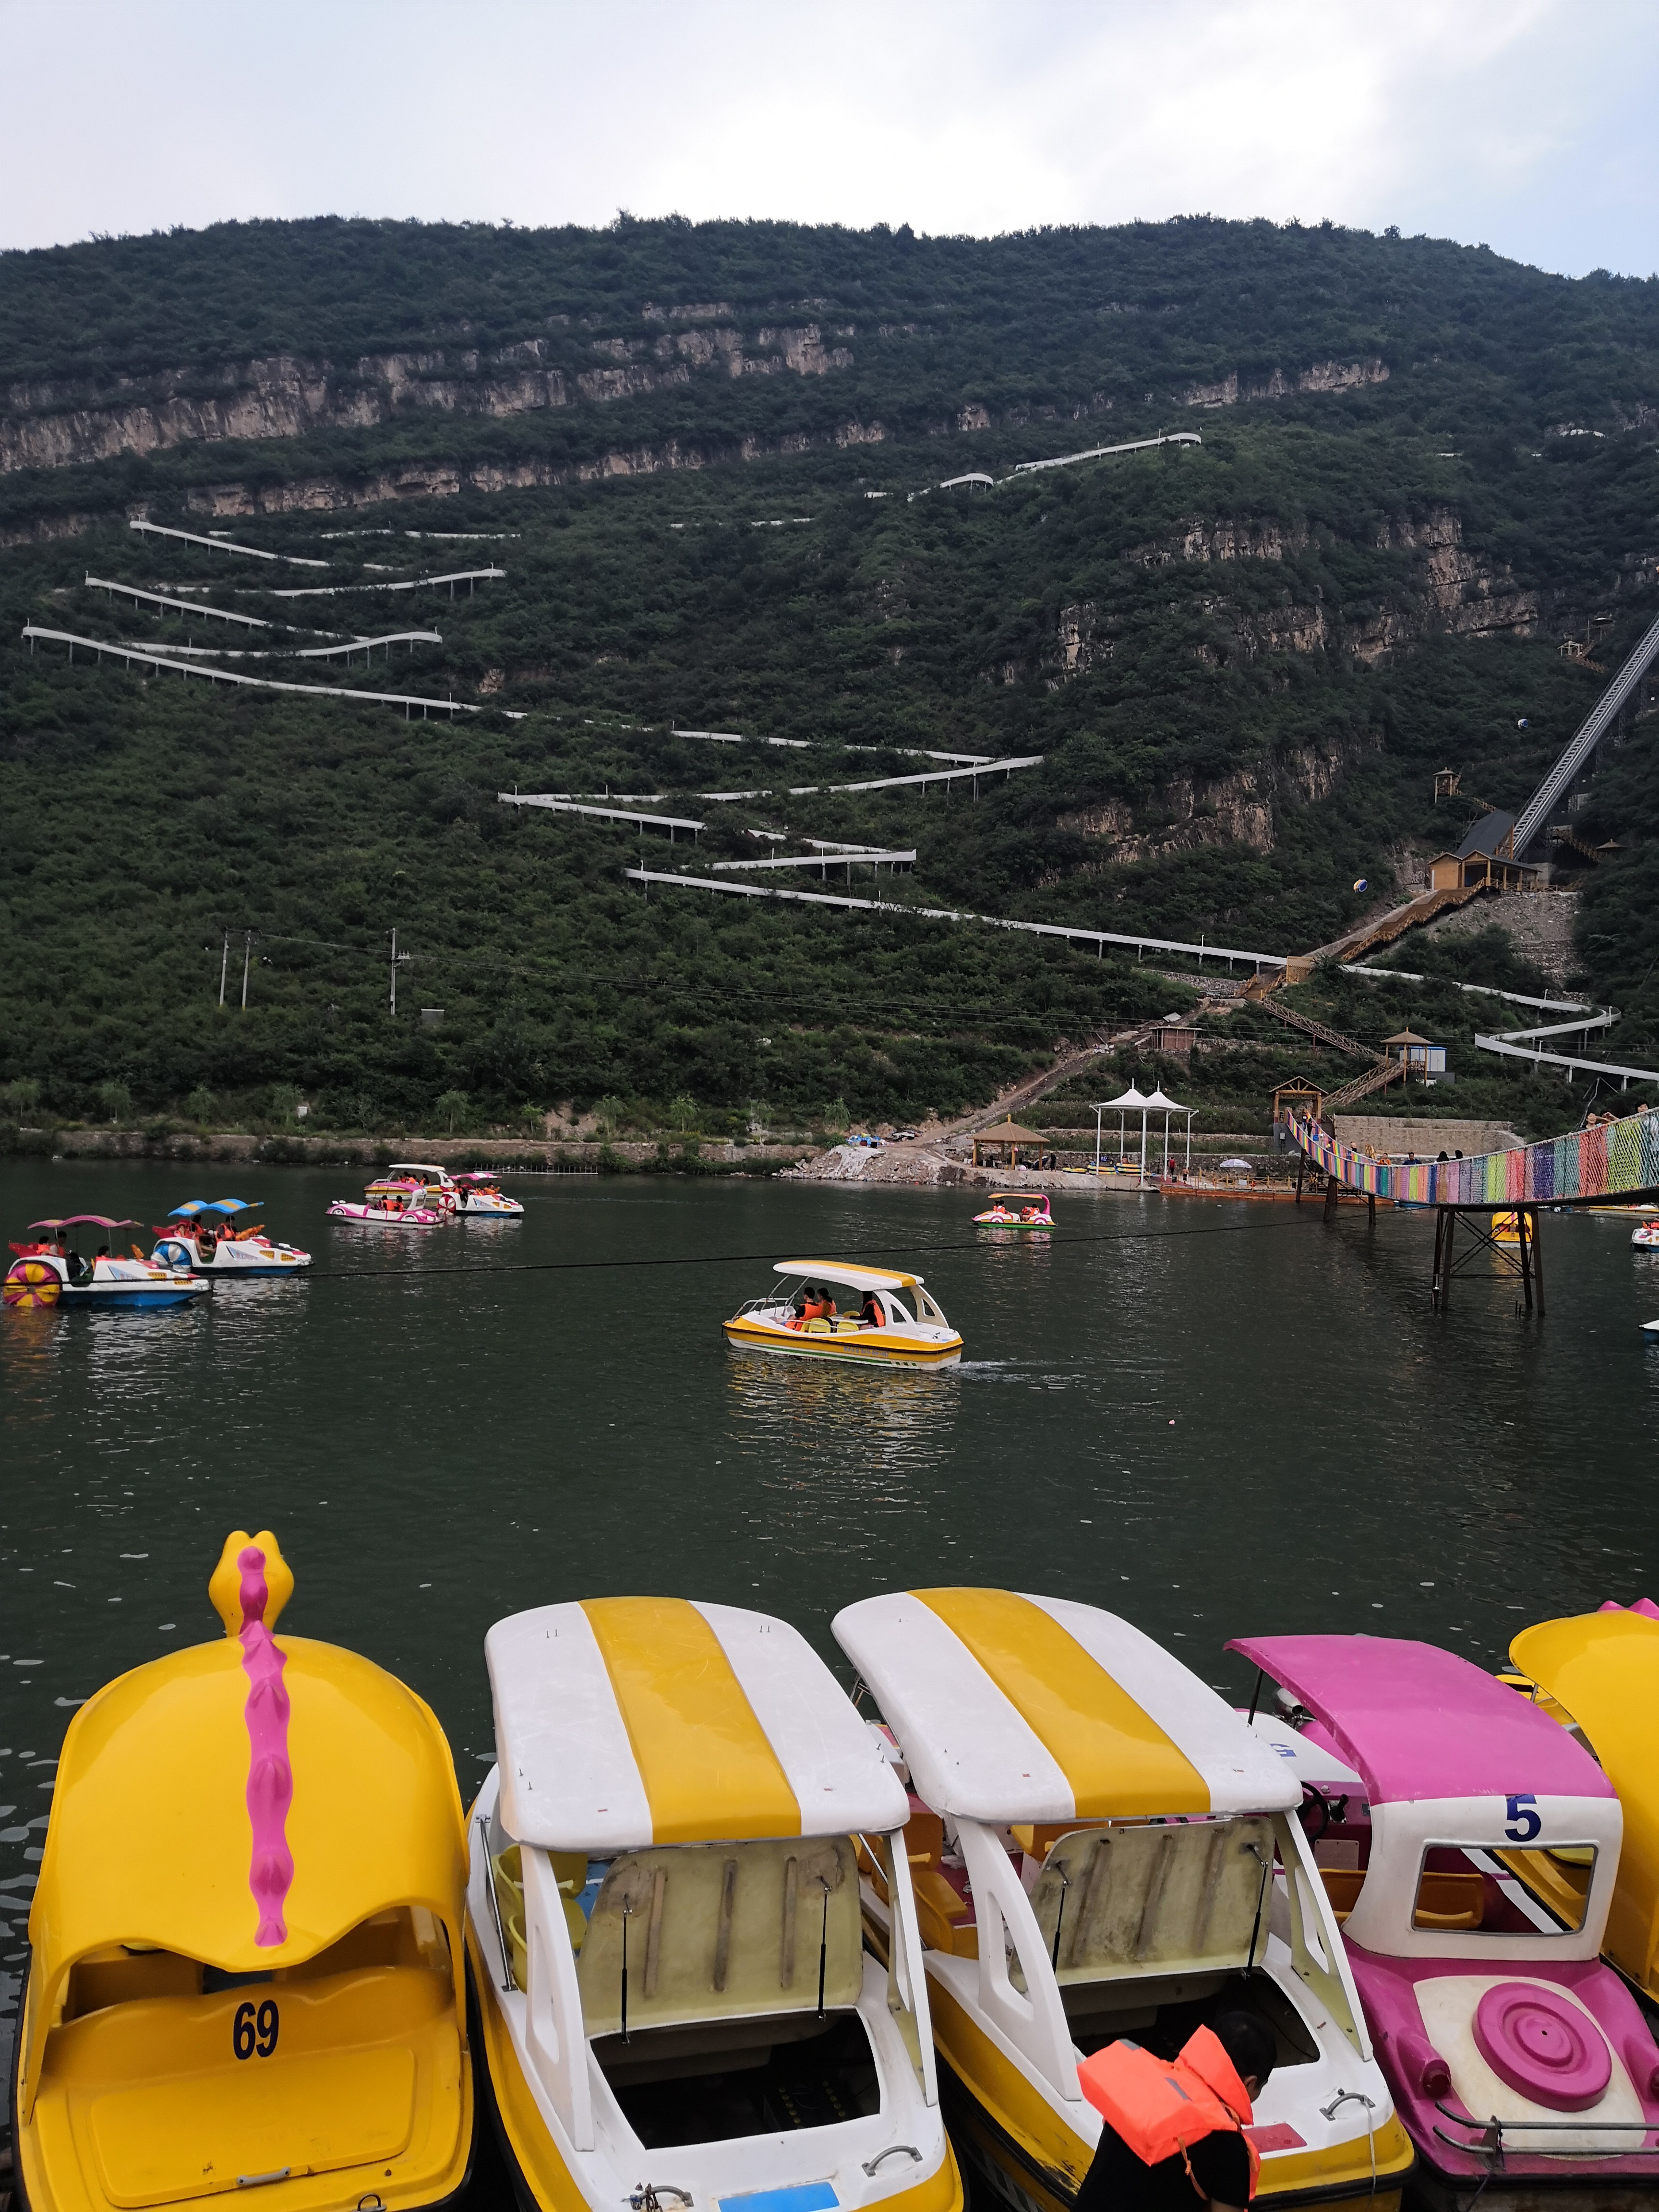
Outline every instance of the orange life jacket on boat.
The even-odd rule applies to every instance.
[[[1252,2121],[1252,2107],[1243,2084],[1218,2038],[1208,2027],[1198,2028],[1174,2062],[1165,2062],[1125,2038],[1097,2051],[1079,2065],[1079,2087],[1141,2162],[1150,2166],[1180,2154],[1203,2136],[1228,2128],[1243,2133]],[[1259,2154],[1247,2135],[1251,2195],[1255,2194],[1260,2164]]]

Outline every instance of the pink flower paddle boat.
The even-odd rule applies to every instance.
[[[1611,1784],[1592,1758],[1553,1719],[1462,1657],[1422,1643],[1355,1635],[1239,1638],[1230,1644],[1290,1695],[1301,1736],[1355,1769],[1364,1796],[1328,1796],[1329,1823],[1315,1845],[1380,2061],[1419,2154],[1418,2187],[1443,2212],[1472,2203],[1534,2212],[1542,2204],[1611,2212],[1659,2192],[1659,2045],[1628,1987],[1598,1956],[1619,1866],[1623,1814]]]

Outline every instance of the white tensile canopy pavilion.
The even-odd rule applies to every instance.
[[[1168,1097],[1159,1086],[1151,1094],[1142,1094],[1133,1083],[1121,1095],[1109,1101],[1094,1103],[1097,1119],[1096,1172],[1101,1170],[1102,1118],[1106,1111],[1120,1112],[1119,1160],[1124,1158],[1127,1115],[1139,1110],[1141,1116],[1139,1187],[1146,1188],[1149,1115],[1158,1111],[1164,1113],[1164,1149],[1159,1160],[1167,1160],[1170,1116],[1178,1113],[1186,1115],[1186,1171],[1190,1172],[1192,1120],[1196,1109],[1186,1107]]]

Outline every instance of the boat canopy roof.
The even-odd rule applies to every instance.
[[[835,1619],[834,1634],[877,1694],[921,1794],[935,1811],[995,1824],[1288,1809],[1301,1802],[1300,1784],[1268,1743],[1257,1740],[1237,1714],[1176,1658],[1128,1622],[1083,1603],[995,1589],[948,1588],[883,1595],[853,1604]]]
[[[139,1225],[136,1220],[130,1218],[117,1218],[90,1213],[42,1219],[27,1224],[31,1230],[55,1230],[84,1224],[112,1230],[122,1227]]]
[[[240,1643],[228,1635],[137,1668],[103,1688],[76,1712],[65,1738],[29,1929],[49,2006],[60,1975],[88,1952],[118,1942],[156,1945],[234,1974],[285,1967],[311,1959],[376,1912],[404,1903],[428,1906],[459,1941],[454,1909],[464,1880],[465,1832],[452,1761],[439,1723],[417,1695],[364,1657],[327,1644],[278,1634],[289,1714],[286,1741],[295,1784],[284,1827],[295,1873],[282,1910],[288,1936],[279,1946],[256,1945],[261,1912],[251,1887],[249,1681]]]
[[[609,1598],[539,1607],[495,1623],[485,1638],[501,1774],[500,1818],[515,1839],[536,1847],[604,1853],[672,1844],[893,1832],[908,1818],[906,1792],[826,1664],[787,1622],[751,1610],[671,1598]]]
[[[1358,1635],[1305,1635],[1235,1639],[1228,1644],[1291,1692],[1328,1734],[1338,1753],[1359,1772],[1371,1802],[1509,1796],[1522,1782],[1536,1795],[1598,1799],[1613,1795],[1613,1786],[1590,1756],[1547,1715],[1467,1659],[1423,1642]]]
[[[237,1199],[222,1199],[215,1202],[192,1199],[172,1209],[168,1218],[192,1217],[205,1213],[228,1215],[239,1211],[252,1210],[264,1201],[246,1201]]]
[[[417,1175],[441,1183],[453,1180],[447,1170],[439,1164],[406,1162],[391,1164],[386,1171],[388,1176],[408,1175]]]
[[[1615,1608],[1545,1622],[1522,1631],[1510,1644],[1515,1666],[1567,1710],[1594,1746],[1596,1756],[1625,1806],[1627,1824],[1646,1822],[1650,1836],[1659,1837],[1659,1780],[1652,1758],[1653,1715],[1659,1708],[1659,1618],[1644,1612],[1638,1607]],[[1622,1863],[1621,1880],[1633,1870],[1638,1855],[1630,1850]],[[1651,1850],[1639,1854],[1643,1864],[1651,1863]]]
[[[862,1290],[892,1290],[916,1286],[923,1279],[912,1273],[875,1268],[848,1266],[844,1263],[809,1259],[782,1260],[775,1264],[775,1272],[786,1276],[798,1276],[838,1284]]]
[[[494,1184],[499,1181],[498,1172],[494,1170],[474,1170],[460,1173],[452,1179],[459,1184]]]
[[[1047,1191],[1033,1190],[1016,1192],[990,1193],[990,1203],[994,1204],[1013,1204],[1022,1206],[1045,1206],[1049,1203]]]

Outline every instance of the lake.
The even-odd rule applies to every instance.
[[[1659,1343],[1638,1328],[1659,1312],[1659,1257],[1630,1249],[1630,1216],[1547,1219],[1547,1317],[1518,1318],[1514,1284],[1460,1279],[1448,1314],[1429,1308],[1433,1216],[1286,1206],[1056,1194],[1052,1238],[975,1231],[970,1193],[726,1181],[514,1177],[523,1222],[460,1221],[423,1235],[357,1229],[322,1218],[331,1196],[357,1194],[349,1171],[201,1170],[33,1160],[0,1166],[8,1237],[40,1216],[92,1210],[155,1223],[185,1195],[258,1197],[269,1231],[316,1254],[315,1279],[222,1286],[192,1310],[147,1315],[0,1313],[0,1409],[6,1468],[0,1531],[0,1921],[9,2011],[57,1753],[76,1702],[120,1670],[221,1632],[204,1586],[230,1529],[273,1528],[298,1580],[283,1627],[353,1645],[410,1681],[439,1712],[467,1796],[494,1755],[482,1638],[497,1617],[553,1599],[658,1591],[761,1607],[791,1620],[848,1675],[827,1633],[838,1607],[883,1588],[974,1581],[1086,1600],[1122,1613],[1241,1699],[1252,1677],[1220,1647],[1240,1632],[1356,1630],[1436,1639],[1490,1665],[1526,1622],[1651,1591],[1659,1580],[1652,1444],[1659,1408]],[[940,1374],[859,1371],[728,1351],[719,1322],[793,1255],[915,1267],[967,1340],[963,1364]]]

